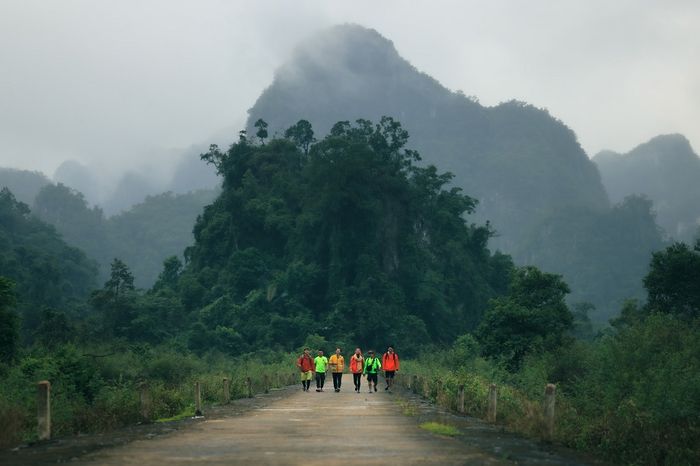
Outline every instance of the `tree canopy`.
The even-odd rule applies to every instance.
[[[215,165],[224,180],[222,194],[206,209],[194,228],[196,243],[186,251],[187,266],[179,279],[178,290],[189,308],[200,315],[193,330],[197,341],[204,339],[204,332],[242,344],[300,345],[309,334],[373,345],[388,341],[414,345],[450,340],[477,324],[490,298],[504,292],[511,264],[509,257],[488,252],[489,226],[468,225],[464,216],[473,213],[477,201],[448,185],[452,175],[438,172],[434,166],[417,167],[418,153],[406,148],[408,133],[393,119],[384,117],[377,124],[366,120],[336,123],[327,137],[307,148],[297,138],[295,130],[285,132],[287,137],[256,146],[244,138],[224,152],[215,146],[201,158]],[[301,121],[292,128],[306,127]]]

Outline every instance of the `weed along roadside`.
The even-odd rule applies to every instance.
[[[199,361],[175,356],[168,365],[177,373],[188,374],[181,378],[163,373],[164,366],[156,359],[143,368],[133,365],[133,375],[123,373],[111,381],[105,377],[114,363],[121,365],[122,355],[118,364],[109,358],[99,360],[100,366],[95,368],[100,377],[95,377],[90,397],[74,393],[75,385],[69,384],[60,376],[38,382],[29,381],[32,372],[10,373],[1,384],[3,396],[0,400],[0,415],[4,425],[0,430],[0,450],[39,445],[43,442],[68,439],[72,436],[102,433],[129,426],[159,424],[196,417],[209,417],[212,407],[218,410],[236,400],[294,385],[298,376],[284,360],[287,356],[275,359],[284,362],[268,363],[252,359],[240,362],[220,360],[208,367],[203,364],[198,367]],[[76,354],[76,362],[85,361]]]
[[[544,414],[548,402],[544,395],[537,408],[537,403],[527,400],[528,405],[518,409],[518,413],[526,413],[532,418],[523,420],[518,424],[505,424],[514,414],[509,412],[498,414],[497,423],[493,421],[495,414],[494,394],[500,389],[494,384],[461,383],[446,379],[439,382],[434,374],[430,377],[412,374],[408,371],[396,376],[395,402],[403,416],[412,418],[419,428],[440,437],[448,437],[488,452],[499,455],[502,459],[520,464],[605,465],[605,461],[587,453],[569,449],[548,437],[548,418]],[[510,398],[506,403],[508,410],[512,410],[518,405]],[[415,361],[406,361],[407,369],[415,369]],[[532,429],[518,429],[522,425],[532,426]],[[507,393],[513,389],[503,386],[503,391]]]
[[[555,401],[556,386],[548,383],[543,389],[544,394],[540,411],[536,407],[536,402],[527,399],[508,387],[502,387],[502,392],[510,396],[505,405],[507,410],[499,417],[497,409],[499,388],[495,383],[476,382],[466,383],[458,378],[448,378],[444,379],[436,375],[429,377],[402,373],[396,376],[398,384],[407,391],[421,396],[433,402],[438,406],[456,414],[467,415],[478,418],[495,425],[499,424],[506,428],[544,440],[550,441],[554,439],[556,422]],[[511,412],[516,409],[525,418],[518,423],[512,423]],[[517,428],[523,425],[531,425],[531,429],[524,430]],[[519,396],[514,399],[513,394]]]
[[[74,461],[86,454],[107,448],[116,447],[140,440],[159,438],[178,432],[189,430],[198,423],[243,415],[251,410],[258,409],[294,393],[296,386],[291,382],[296,382],[297,374],[289,371],[279,374],[270,374],[268,385],[258,381],[258,377],[249,377],[252,383],[252,391],[248,391],[245,378],[232,379],[239,384],[231,383],[231,378],[222,378],[220,390],[213,385],[200,383],[202,400],[200,416],[195,414],[195,384],[191,384],[191,399],[183,410],[169,417],[159,417],[151,416],[147,419],[109,429],[74,435],[53,436],[42,440],[35,439],[11,449],[0,450],[0,465],[32,464]],[[37,415],[37,427],[46,426],[39,412]],[[231,390],[227,401],[225,389],[227,385]],[[143,400],[143,391],[139,390],[138,397]],[[157,398],[149,398],[156,403]],[[144,383],[138,387],[143,389]]]

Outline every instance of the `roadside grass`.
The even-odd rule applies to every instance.
[[[194,417],[195,413],[195,409],[194,405],[189,405],[191,406],[186,407],[183,411],[173,416],[156,419],[154,422],[157,423],[163,423],[182,420],[183,419]]]
[[[401,409],[403,415],[411,417],[416,416],[418,413],[416,406],[409,401],[404,399],[397,399],[396,402]]]
[[[460,434],[459,430],[456,427],[449,425],[436,422],[427,422],[420,424],[420,427],[432,433],[437,435],[450,436],[456,436]]]

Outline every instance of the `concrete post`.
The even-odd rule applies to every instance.
[[[249,398],[253,398],[252,382],[250,377],[246,377],[245,381],[247,396]]]
[[[488,409],[488,421],[494,423],[496,422],[497,416],[497,388],[496,384],[491,383],[489,388]]]
[[[51,437],[51,416],[50,393],[50,381],[40,381],[37,385],[37,428],[39,440],[49,440]]]
[[[461,413],[465,413],[465,387],[462,383],[458,388],[458,412]]]
[[[548,439],[552,439],[554,434],[555,420],[555,408],[556,386],[553,384],[547,384],[545,390],[544,413],[546,432]]]
[[[230,402],[230,382],[228,378],[224,378],[223,381],[223,404],[229,404]]]
[[[148,385],[146,382],[142,382],[139,386],[140,410],[140,414],[143,422],[149,422],[151,418],[151,399]]]
[[[202,410],[201,399],[201,386],[200,382],[195,382],[195,391],[194,395],[195,399],[195,416],[203,416]]]

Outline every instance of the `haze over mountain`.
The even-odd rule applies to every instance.
[[[17,200],[26,204],[31,205],[41,188],[52,182],[44,174],[38,171],[32,171],[0,167],[0,188],[8,188],[15,198]]]
[[[279,68],[273,81],[249,111],[248,132],[253,135],[252,123],[261,117],[269,123],[270,133],[280,133],[300,119],[310,120],[318,136],[326,134],[333,122],[363,118],[377,120],[384,114],[398,119],[411,135],[410,145],[420,151],[424,161],[456,174],[455,183],[480,201],[477,213],[478,220],[490,220],[500,235],[493,244],[511,253],[516,252],[519,239],[551,212],[566,206],[579,206],[599,210],[608,208],[608,201],[598,173],[578,143],[572,131],[545,111],[520,102],[509,102],[493,107],[485,107],[459,93],[451,92],[430,76],[420,72],[398,55],[392,43],[375,31],[355,25],[343,25],[326,30],[300,45],[290,60]]]
[[[571,300],[592,302],[598,309],[596,318],[603,321],[618,311],[625,298],[644,296],[640,281],[652,251],[661,246],[649,205],[632,200],[612,209],[596,166],[586,155],[573,131],[546,111],[523,102],[511,101],[491,107],[482,106],[477,98],[450,91],[430,76],[419,71],[399,55],[391,42],[376,31],[356,25],[341,25],[326,30],[298,45],[291,59],[277,70],[273,81],[249,111],[248,135],[255,135],[254,122],[261,118],[267,122],[269,134],[281,134],[301,118],[310,121],[318,137],[324,136],[335,121],[363,118],[378,121],[382,115],[392,116],[401,122],[410,134],[409,146],[420,151],[423,164],[432,164],[455,175],[453,183],[480,201],[474,217],[477,222],[489,221],[498,234],[489,244],[512,255],[516,263],[536,265],[563,275],[573,288]],[[634,225],[650,233],[638,236],[638,241],[627,241],[625,232]],[[576,224],[582,229],[582,241],[576,245],[570,242],[571,226]],[[608,230],[603,247],[592,250],[589,241],[603,232]],[[613,277],[603,273],[617,257]]]
[[[593,160],[598,165],[603,181],[612,201],[618,201],[631,194],[642,194],[652,200],[659,224],[670,237],[689,242],[700,234],[700,158],[693,150],[688,140],[681,134],[670,134],[657,136],[624,154],[608,151],[597,153]]]

